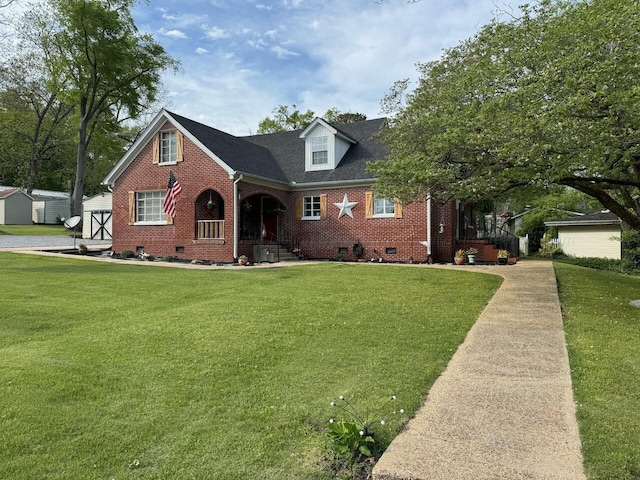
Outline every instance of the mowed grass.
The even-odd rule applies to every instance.
[[[211,270],[168,268],[0,253],[0,432],[0,478],[50,480],[76,478],[107,479],[332,479],[326,468],[327,420],[340,417],[329,403],[342,394],[364,411],[378,408],[392,393],[398,396],[396,408],[406,408],[408,417],[417,407],[501,282],[499,277],[438,269],[336,263],[268,269],[246,268]],[[400,427],[402,418],[390,417],[384,429],[376,429],[377,440],[387,444]]]
[[[47,236],[59,236],[70,235],[70,231],[66,229],[63,225],[0,225],[0,235],[24,235]]]
[[[640,309],[629,305],[630,300],[640,300],[640,278],[596,270],[556,262],[555,267],[560,289],[566,335],[586,472],[590,480],[636,480],[640,478]]]

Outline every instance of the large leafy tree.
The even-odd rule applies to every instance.
[[[99,131],[115,131],[115,125],[129,119],[135,119],[156,100],[160,85],[160,75],[166,68],[177,68],[177,64],[151,36],[138,31],[130,12],[135,0],[48,0],[48,7],[33,13],[32,22],[39,28],[38,43],[44,54],[43,60],[48,70],[49,86],[53,91],[57,91],[61,102],[76,107],[77,129],[77,145],[75,181],[72,189],[71,206],[72,215],[80,212],[86,177],[86,164],[90,145]]]
[[[640,229],[640,60],[640,3],[633,0],[542,0],[535,4],[522,7],[520,14],[505,21],[498,19],[483,27],[476,36],[444,52],[439,60],[419,65],[420,84],[408,97],[392,120],[385,137],[390,149],[389,161],[373,164],[369,167],[379,179],[378,188],[382,194],[412,200],[428,193],[439,198],[497,196],[524,186],[544,188],[553,185],[569,186],[596,199],[634,228]],[[388,106],[402,96],[406,83],[400,82],[385,101]]]
[[[290,108],[285,105],[280,105],[273,110],[273,117],[265,117],[259,124],[257,134],[263,134],[304,129],[313,121],[316,116],[314,112],[309,110],[303,113],[294,105]],[[336,108],[329,108],[322,118],[330,123],[340,124],[356,122],[366,120],[367,116],[361,113],[342,112]]]
[[[55,171],[69,154],[72,141],[70,122],[73,107],[60,102],[55,91],[47,89],[47,79],[43,75],[43,71],[39,56],[32,51],[12,58],[0,67],[0,100],[1,114],[5,121],[0,126],[2,134],[1,147],[3,149],[2,160],[6,167],[8,184],[24,186],[30,195],[38,180],[42,186],[46,186],[41,173],[42,166],[49,172]]]

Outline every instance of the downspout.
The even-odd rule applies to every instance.
[[[428,258],[431,258],[432,252],[432,201],[431,196],[429,193],[427,196],[427,252]]]
[[[243,178],[243,174],[240,174],[238,178],[234,181],[233,188],[233,252],[234,262],[238,257],[238,228],[239,230],[238,219],[239,195],[238,184]]]

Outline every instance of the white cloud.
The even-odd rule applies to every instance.
[[[168,37],[179,39],[187,39],[188,37],[185,33],[179,30],[167,30],[161,27],[158,31],[159,34]]]
[[[211,39],[221,39],[229,37],[229,33],[223,29],[216,26],[212,27],[208,27],[207,25],[203,25],[202,27],[206,36]]]
[[[196,48],[195,53],[199,55],[203,55],[209,53],[209,50],[206,49],[201,47],[197,47],[199,48]]]
[[[279,58],[284,59],[290,58],[294,56],[299,56],[300,54],[284,48],[280,46],[276,45],[276,46],[271,47],[271,51],[276,54]]]
[[[272,6],[270,6],[262,4],[256,4],[256,8],[259,10],[264,10],[268,11],[272,10]]]
[[[249,40],[248,39],[247,44],[252,47],[259,50],[265,50],[266,46],[267,46],[265,41],[261,39],[256,39],[258,40]]]
[[[267,31],[266,31],[264,35],[272,39],[273,39],[277,36],[278,32],[278,30],[276,29],[272,29]]]

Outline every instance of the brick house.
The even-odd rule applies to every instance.
[[[429,200],[402,205],[390,199],[376,198],[372,190],[375,179],[366,169],[367,162],[386,158],[386,149],[374,138],[386,122],[383,118],[334,126],[317,117],[305,130],[243,137],[236,137],[162,109],[103,181],[113,191],[113,250],[118,251],[143,249],[154,256],[175,255],[182,258],[229,262],[244,254],[259,261],[280,261],[292,252],[310,258],[332,258],[423,262],[430,254],[433,261],[450,261],[456,248],[457,221],[460,216],[459,201],[441,203]],[[183,189],[177,198],[175,219],[161,210],[171,170]]]

